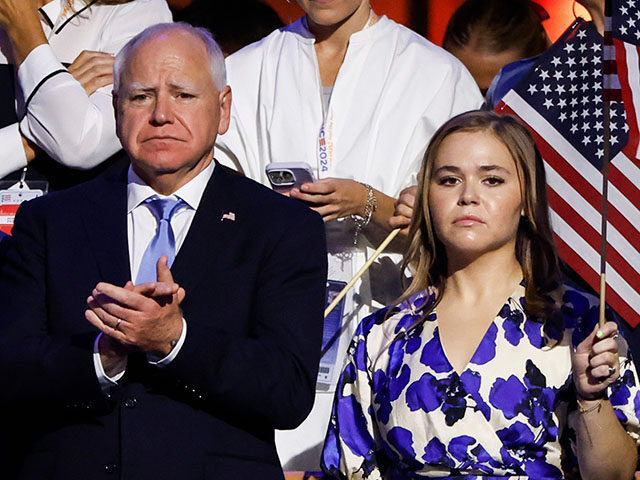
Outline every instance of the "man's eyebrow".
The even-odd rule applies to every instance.
[[[188,90],[193,91],[197,90],[196,86],[194,84],[190,83],[189,83],[172,82],[168,85],[171,90]]]
[[[138,82],[132,82],[127,88],[127,92],[144,91],[144,92],[155,91],[155,88],[150,86],[145,85]]]

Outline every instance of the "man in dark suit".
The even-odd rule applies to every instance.
[[[0,478],[41,479],[206,479],[283,478],[273,441],[274,429],[293,428],[302,422],[312,406],[321,339],[326,263],[322,219],[308,208],[214,164],[213,147],[216,135],[227,131],[232,93],[225,83],[223,55],[208,34],[182,24],[154,26],[132,40],[116,59],[115,100],[118,134],[131,161],[130,169],[111,172],[93,181],[25,203],[18,214],[0,284],[0,403],[8,418],[2,424],[1,453],[15,461],[15,470],[0,464]],[[155,208],[159,204],[172,207],[166,215]]]

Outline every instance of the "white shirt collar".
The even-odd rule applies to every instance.
[[[215,162],[213,159],[208,166],[194,178],[180,188],[170,196],[162,195],[156,192],[139,177],[130,166],[128,170],[127,179],[127,213],[129,213],[151,196],[155,195],[161,198],[173,198],[178,197],[184,201],[191,209],[197,210],[203,194],[215,167]]]
[[[373,25],[369,24],[371,17],[365,26],[360,30],[353,33],[350,37],[349,43],[366,43],[378,35],[382,35],[385,29],[387,29],[391,22],[386,15],[380,15],[377,20]],[[306,16],[303,16],[295,22],[285,27],[284,30],[287,30],[297,34],[297,38],[305,43],[315,44],[315,37],[309,30]]]

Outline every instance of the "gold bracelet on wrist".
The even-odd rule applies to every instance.
[[[358,215],[350,215],[355,224],[354,247],[357,243],[359,233],[369,224],[373,214],[377,208],[377,198],[374,190],[370,185],[360,182],[367,190],[367,199],[365,205],[364,211],[362,216]]]
[[[582,414],[591,413],[589,412],[595,411],[599,412],[602,406],[602,404],[603,398],[598,399],[596,404],[590,407],[586,408],[583,406],[580,400],[576,398],[576,402],[578,407],[578,411]]]

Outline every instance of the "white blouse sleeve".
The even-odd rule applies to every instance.
[[[26,155],[23,146],[18,123],[14,123],[0,129],[0,161],[0,178],[27,165]]]

